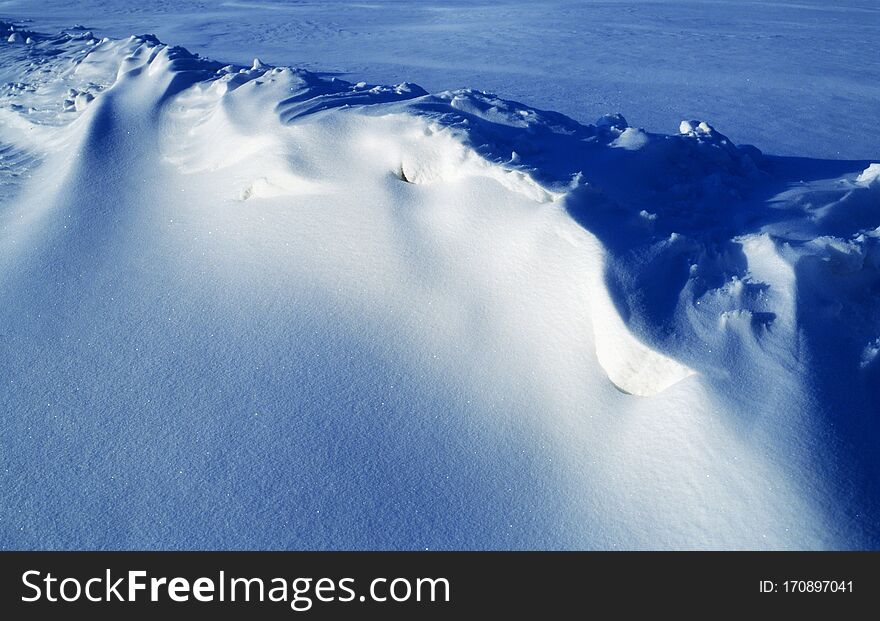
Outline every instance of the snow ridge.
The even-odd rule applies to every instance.
[[[12,508],[3,510],[0,542],[7,547],[193,546],[402,547],[861,547],[879,542],[879,441],[880,189],[877,163],[775,157],[733,142],[704,121],[682,120],[678,136],[646,133],[615,113],[589,125],[470,88],[431,95],[417,85],[373,86],[255,61],[249,66],[222,65],[146,35],[111,41],[79,27],[51,37],[0,21],[0,295],[11,302],[1,314],[5,410],[12,413],[1,439],[11,470],[29,472],[25,487],[4,487],[4,506],[37,506],[36,522],[22,525]],[[94,461],[89,472],[32,466],[33,453],[59,455],[68,468],[84,453]],[[54,520],[85,494],[91,512],[60,527]],[[90,519],[107,513],[124,526],[90,536]],[[238,531],[256,510],[263,539]],[[228,522],[203,512],[212,501],[224,504]],[[310,512],[295,534],[286,518],[301,512]],[[120,470],[131,453],[142,467]],[[389,526],[379,534],[368,525],[378,518]],[[311,510],[333,513],[328,524]],[[182,516],[191,526],[172,532]]]

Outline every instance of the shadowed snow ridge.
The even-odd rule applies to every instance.
[[[878,518],[880,365],[880,179],[878,163],[777,157],[732,142],[704,121],[682,121],[678,136],[647,133],[610,114],[589,125],[470,89],[430,94],[416,85],[372,86],[254,61],[251,67],[224,66],[146,36],[110,41],[79,28],[51,37],[0,22],[0,294],[8,302],[0,315],[4,463],[27,480],[4,486],[1,541],[5,547],[771,547],[860,547],[880,543]],[[62,515],[83,503],[87,518],[58,523]],[[90,533],[96,517],[119,524],[116,530]],[[26,505],[38,516],[26,524],[13,508]],[[241,533],[248,519],[260,523],[261,535]],[[216,502],[231,516],[221,525]]]

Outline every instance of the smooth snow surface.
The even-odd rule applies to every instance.
[[[589,125],[472,89],[429,93],[412,83],[378,87],[254,61],[241,66],[205,60],[150,36],[111,39],[77,28],[53,37],[5,22],[0,25],[0,407],[0,543],[5,548],[857,548],[880,545],[878,427],[880,312],[880,192],[877,162],[775,157],[734,143],[703,120],[687,120],[671,136],[633,128],[618,114]]]

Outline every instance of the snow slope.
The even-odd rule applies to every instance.
[[[284,67],[223,65],[145,36],[109,40],[77,28],[52,37],[4,22],[0,27],[0,374],[1,545],[11,548],[862,548],[880,543],[878,474],[880,166],[873,162],[774,157],[732,142],[703,121],[683,121],[676,135],[649,133],[612,114],[590,125],[470,89],[429,94],[417,85],[371,86]]]

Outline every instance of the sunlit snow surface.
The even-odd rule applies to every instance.
[[[32,24],[0,24],[0,406],[0,545],[9,548],[875,548],[880,542],[878,464],[880,377],[880,168],[875,161],[777,157],[736,145],[707,121],[676,119],[673,134],[649,133],[612,114],[590,125],[474,90],[427,92],[414,84],[377,86],[256,62],[241,67],[203,59],[148,36],[112,39],[82,28],[44,35]]]

